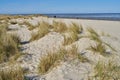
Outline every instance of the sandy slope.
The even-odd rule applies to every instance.
[[[30,23],[34,25],[41,21],[45,21],[51,24],[52,24],[53,21],[60,21],[64,22],[69,26],[70,23],[71,25],[71,22],[74,22],[79,24],[83,26],[84,30],[88,27],[91,27],[101,34],[103,32],[106,34],[110,34],[110,37],[102,37],[102,40],[110,44],[117,49],[118,52],[116,53],[120,55],[120,31],[120,21],[112,21],[96,20],[92,20],[74,19],[68,19],[52,18],[34,17],[33,20],[28,20]],[[54,32],[50,32],[50,33],[46,35],[38,40],[31,42],[22,46],[22,47],[26,49],[22,52],[29,53],[22,57],[23,58],[18,59],[18,63],[19,61],[21,62],[23,67],[29,67],[31,72],[36,72],[38,64],[40,63],[39,58],[47,53],[46,52],[46,51],[50,51],[57,47],[60,47],[63,41],[63,36],[61,36],[61,34]],[[84,75],[84,72],[85,74],[88,68],[88,71],[93,72],[91,71],[93,67],[92,66],[90,63],[84,63],[74,62],[78,64],[74,65],[71,63],[63,62],[63,64],[54,69],[49,73],[44,76],[46,76],[46,80],[88,80],[86,79],[88,75]],[[90,46],[90,44],[94,44],[95,43],[90,40],[85,38],[83,38],[72,44],[77,44],[78,46],[79,52],[83,52],[82,51],[86,53],[85,56],[90,60],[96,63],[99,58],[107,60],[106,58],[100,55],[95,55],[92,53],[86,50],[86,48]],[[23,41],[28,40],[29,40],[30,33],[27,29],[27,32],[25,32],[26,28],[23,27],[23,29],[18,30],[18,34],[20,34]],[[115,57],[116,63],[120,64],[119,61],[120,61],[119,57]],[[20,19],[16,22],[20,22],[22,20]],[[28,37],[28,38],[26,37],[27,35]],[[23,35],[21,34],[24,33]],[[80,75],[82,76],[79,76]]]
[[[57,18],[54,20],[66,22],[67,24],[71,24],[71,22],[74,22],[79,24],[83,26],[84,30],[85,29],[88,27],[90,27],[94,29],[101,34],[103,31],[105,34],[109,34],[110,35],[112,40],[111,41],[107,39],[108,41],[107,42],[111,43],[111,45],[112,45],[118,49],[120,52],[119,46],[120,48],[120,21],[114,21],[100,20],[94,20],[80,19],[65,19]],[[106,41],[106,39],[104,40]]]
[[[64,21],[68,23],[73,22],[75,22],[83,25],[83,27],[91,27],[98,30],[106,32],[119,38],[120,39],[119,35],[120,37],[120,21],[114,21],[100,20],[94,20],[80,19],[55,19],[57,20]]]

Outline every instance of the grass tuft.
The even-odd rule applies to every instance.
[[[106,64],[102,62],[98,62],[96,66],[95,67],[95,77],[94,75],[95,80],[119,80],[120,78],[120,66],[118,66],[114,64],[111,62],[110,62],[107,64]]]
[[[94,46],[91,45],[90,48],[87,49],[90,50],[94,52],[95,53],[96,52],[102,54],[100,55],[105,55],[106,51],[107,48],[105,47],[107,47],[111,49],[112,51],[116,51],[110,44],[106,43],[105,42],[101,40],[100,36],[96,31],[91,28],[89,28],[87,29],[89,33],[88,38],[90,38],[92,40],[96,41],[96,45]]]
[[[95,47],[94,45],[93,47],[92,45],[87,49],[93,51],[95,53],[101,53],[99,54],[104,55],[106,52],[106,48],[104,44],[100,43],[96,43]]]
[[[15,69],[11,68],[10,70],[0,70],[0,80],[24,80],[24,71],[20,68],[13,68]]]
[[[32,37],[30,41],[38,40],[39,39],[44,36],[48,33],[50,32],[49,29],[49,24],[45,22],[41,22],[39,26],[38,27],[38,32],[36,34],[32,34]]]
[[[44,74],[48,72],[52,69],[58,65],[59,65],[60,61],[65,61],[72,60],[77,58],[78,59],[82,62],[85,62],[89,60],[77,52],[77,47],[76,46],[72,46],[69,50],[61,49],[57,52],[53,53],[49,53],[45,56],[40,59],[40,63],[38,67],[38,72],[39,70],[40,74]]]
[[[79,34],[83,32],[83,30],[82,26],[77,25],[79,24],[73,23],[72,24],[67,30],[67,32],[66,30],[67,36],[66,34],[62,35],[64,36],[64,43],[62,44],[67,45],[68,45],[78,40],[79,40],[80,36],[79,38]]]
[[[70,31],[72,32],[68,32],[68,35],[63,35],[64,37],[64,41],[63,45],[67,45],[71,44],[79,39],[79,38],[77,33]]]
[[[88,38],[90,38],[90,39],[95,41],[98,42],[102,43],[102,40],[101,40],[99,35],[96,31],[91,28],[89,28],[87,29],[89,33]]]
[[[76,45],[72,45],[70,49],[67,51],[65,52],[68,52],[64,55],[67,57],[68,60],[68,58],[73,59],[77,59],[81,62],[88,62],[89,60],[81,54],[78,52],[78,47]]]
[[[17,35],[13,34],[14,35],[10,35],[12,39],[17,45],[17,47],[18,47],[20,43],[20,39]]]
[[[93,40],[97,42],[100,42],[101,44],[102,40],[101,41],[100,36],[95,30],[91,28],[87,28],[87,31],[89,32],[88,39],[89,37],[92,41]]]
[[[82,25],[80,25],[76,23],[72,23],[72,24],[69,29],[70,30],[78,34],[79,34],[83,32],[83,28]]]
[[[57,65],[59,61],[60,60],[63,58],[64,50],[61,50],[56,53],[49,53],[45,56],[40,59],[40,63],[38,69],[38,70],[41,74],[45,74],[46,73],[51,69],[56,66],[55,65]],[[56,63],[57,63],[57,64],[56,64]]]
[[[61,22],[59,22],[53,21],[53,27],[54,31],[61,33],[65,32],[67,29],[67,25],[65,23]]]
[[[16,36],[12,36],[8,34],[7,35],[6,28],[4,26],[0,26],[0,63],[8,61],[10,57],[16,54],[19,54],[18,45],[18,38]]]
[[[87,30],[89,33],[99,37],[99,35],[95,30],[91,28],[87,28]]]

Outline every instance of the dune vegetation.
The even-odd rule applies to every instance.
[[[49,27],[50,25],[46,22],[43,22],[39,23],[39,24],[36,28],[38,29],[37,33],[32,33],[32,37],[30,41],[38,40],[39,39],[44,36],[48,33],[50,32]]]
[[[18,67],[17,68],[13,68],[11,67],[10,69],[6,70],[0,70],[0,80],[25,80],[24,77],[25,72],[24,72],[22,68]]]
[[[66,31],[67,29],[67,25],[63,22],[61,22],[53,21],[52,27],[53,25],[53,30],[56,32],[62,33]]]
[[[111,45],[107,43],[102,40],[100,35],[93,29],[91,28],[87,28],[88,33],[89,33],[87,37],[92,40],[96,42],[96,44],[94,45],[92,45],[87,49],[95,53],[100,53],[102,55],[106,55],[107,51],[106,53],[107,47],[113,51],[117,52],[116,51],[116,49],[111,46]]]
[[[18,47],[19,43],[19,38],[17,36],[13,35],[11,35],[7,34],[6,26],[2,25],[0,25],[0,63],[4,62],[9,61],[10,57],[17,54],[20,54],[19,51]]]
[[[79,27],[79,25],[75,23],[71,23],[73,24],[66,30],[66,34],[63,34],[64,38],[64,43],[62,44],[67,45],[68,45],[78,40],[79,40],[79,36],[83,31],[83,29],[81,25]]]
[[[50,52],[45,56],[40,59],[40,64],[39,62],[38,70],[40,74],[44,74],[48,72],[54,68],[55,67],[61,64],[61,62],[63,62],[70,59],[74,60],[72,59],[77,59],[81,62],[88,62],[89,61],[86,57],[82,56],[79,52],[78,54],[78,50],[77,52],[78,49],[76,45],[74,45],[68,50],[67,50],[63,48],[62,47],[59,51],[52,53],[54,52]]]
[[[95,75],[93,79],[98,80],[119,80],[120,78],[120,66],[117,65],[110,61],[106,64],[103,62],[98,62],[95,67]]]
[[[95,29],[88,27],[85,31],[83,26],[77,23],[73,22],[69,25],[63,21],[61,21],[53,20],[52,23],[47,22],[48,18],[44,20],[39,22],[38,25],[34,26],[29,22],[26,19],[31,19],[32,22],[33,16],[25,16],[27,17],[19,16],[14,16],[12,17],[8,16],[4,17],[4,16],[0,18],[0,20],[5,20],[5,22],[0,22],[0,64],[3,64],[15,60],[17,63],[17,59],[19,62],[20,64],[25,63],[25,68],[26,66],[30,69],[34,71],[35,68],[35,71],[37,66],[37,74],[44,75],[48,73],[53,70],[53,68],[57,67],[61,65],[65,62],[71,62],[75,60],[79,62],[81,63],[79,64],[84,64],[88,63],[90,66],[91,64],[94,69],[94,76],[90,77],[90,79],[88,80],[119,80],[120,78],[120,66],[117,65],[112,62],[106,63],[96,62],[97,64],[92,63],[92,59],[88,57],[89,52],[94,55],[94,54],[98,54],[97,57],[100,56],[103,58],[107,59],[106,55],[112,54],[118,51],[110,44],[106,42],[102,39],[102,36],[106,36],[105,32],[104,34],[103,32],[101,36]],[[21,67],[21,65],[16,68],[11,68],[10,66],[9,70],[0,69],[0,80],[24,80],[25,75],[24,71]],[[10,34],[12,31],[7,29],[8,25],[15,25],[17,24],[23,28],[25,28],[20,25],[26,25],[25,29],[29,31],[30,33],[30,40],[28,40],[29,43],[24,44],[20,44],[20,40],[22,40],[16,35]],[[85,45],[85,49],[80,49],[82,48],[79,44],[84,46],[84,44],[86,43],[82,44],[79,42],[81,38],[85,38],[82,40],[89,41],[91,42],[85,42],[88,43],[91,45]],[[19,19],[17,18],[21,18],[25,20],[26,20],[26,21],[22,23],[18,23],[17,21],[9,21],[12,19]],[[23,54],[24,55],[21,50],[23,47],[23,51],[27,52],[29,53],[24,56],[20,57]],[[43,42],[46,41],[43,45],[40,41],[41,37],[43,40]],[[55,49],[54,46],[59,48],[58,50],[51,50],[50,52],[50,49]],[[25,37],[26,40],[27,36],[23,34],[22,37],[26,36]],[[49,39],[46,35],[50,35]],[[13,32],[18,32],[16,31],[14,29]],[[56,39],[56,37],[59,38],[60,36],[60,39]],[[58,47],[55,43],[59,44]],[[54,34],[54,33],[58,34],[58,36]],[[51,35],[55,35],[55,37],[51,36]],[[62,42],[57,42],[60,40]],[[53,43],[49,45],[50,42]],[[89,56],[93,58],[95,57],[91,56]],[[35,63],[32,66],[31,64]],[[43,37],[45,36],[45,40]],[[35,49],[31,48],[35,47]],[[30,64],[30,65],[26,65],[26,64]],[[18,59],[20,56],[19,61]],[[35,59],[32,58],[37,58]]]

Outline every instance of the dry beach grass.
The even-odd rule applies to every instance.
[[[11,67],[9,70],[0,70],[0,80],[24,80],[24,72],[20,67],[14,68]]]
[[[11,35],[7,34],[7,32],[5,26],[2,26],[1,24],[0,29],[0,63],[5,62],[3,61],[8,61],[10,57],[16,54],[19,54],[18,46],[19,44],[19,38],[17,36],[13,35]]]
[[[55,67],[59,65],[60,65],[61,62],[71,59],[79,59],[80,62],[86,62],[90,61],[79,53],[77,51],[78,49],[76,45],[74,45],[68,50],[66,50],[62,48],[57,52],[54,53],[50,53],[50,52],[45,56],[40,59],[40,63],[38,67],[38,69],[41,74],[45,74],[46,73]]]
[[[1,71],[2,68],[3,70],[3,66],[0,70],[0,80],[24,80],[24,75],[25,77],[24,71],[20,68],[19,67],[24,64],[26,64],[25,66],[29,67],[29,74],[37,68],[38,75],[44,75],[48,74],[58,66],[61,66],[62,63],[77,60],[80,62],[80,66],[82,64],[88,64],[92,65],[92,68],[94,65],[94,74],[91,78],[90,80],[119,80],[120,78],[120,68],[118,63],[118,65],[114,64],[114,62],[107,63],[107,64],[101,61],[97,63],[97,59],[96,62],[97,64],[92,63],[90,59],[95,57],[89,55],[90,58],[86,57],[87,54],[91,54],[94,53],[93,55],[97,57],[96,54],[102,56],[103,59],[108,60],[109,60],[110,57],[105,56],[108,52],[107,50],[109,49],[109,53],[113,53],[111,54],[118,53],[119,49],[114,48],[115,45],[112,45],[115,39],[111,39],[111,36],[110,36],[106,38],[110,38],[110,40],[112,40],[111,44],[110,44],[103,40],[103,36],[104,36],[106,40],[105,32],[104,34],[103,32],[101,36],[98,31],[92,27],[84,27],[84,26],[80,24],[75,20],[68,19],[67,21],[70,21],[71,25],[67,25],[69,24],[63,20],[63,21],[58,20],[60,19],[47,18],[46,17],[44,21],[44,17],[41,18],[33,16],[27,17],[19,17],[21,16],[8,18],[3,16],[0,20],[5,20],[9,22],[10,24],[8,25],[16,25],[14,24],[22,25],[26,25],[32,36],[29,42],[30,43],[23,44],[21,45],[23,49],[23,53],[25,51],[27,52],[25,56],[20,57],[22,52],[22,51],[19,50],[20,40],[18,36],[9,34],[8,32],[16,32],[14,31],[9,31],[7,30],[8,24],[0,24],[0,64],[10,61],[13,57],[15,61],[22,64],[16,69],[17,70],[11,69],[8,71],[4,71],[6,70]],[[35,20],[33,19],[36,18],[42,20],[43,18],[43,21],[39,21],[39,24],[35,26],[31,25],[33,24],[28,22],[27,21],[22,24],[18,24],[18,22],[12,22],[8,21],[12,18],[16,19],[19,18],[25,18],[25,20],[30,19]],[[51,44],[49,40],[53,40],[57,37],[59,39],[58,35],[62,36],[63,37],[63,42],[61,43],[55,40],[56,41],[51,41]],[[83,45],[79,47],[77,47],[81,44],[80,41],[83,37],[85,41],[89,40],[89,42],[87,42],[83,43],[88,45],[86,49],[85,45]],[[62,45],[59,45],[54,47],[59,47],[59,49],[50,47],[54,46],[57,42]],[[34,61],[35,66],[31,63],[28,61]],[[31,49],[31,46],[33,46],[34,49]],[[49,48],[51,49],[42,49],[44,48]],[[55,33],[56,34],[55,37],[53,37]],[[50,19],[52,23],[49,22]],[[49,34],[49,39],[47,37]],[[90,44],[93,42],[95,44]],[[41,46],[39,48],[39,45],[43,45]],[[60,39],[57,40],[62,40],[62,38]],[[19,28],[23,28],[25,27],[21,27]],[[113,55],[107,54],[111,56]],[[88,52],[91,51],[92,53]],[[16,61],[19,60],[20,58],[20,61]],[[36,30],[36,32],[33,31]],[[118,43],[116,44],[115,42],[116,46]],[[38,65],[35,64],[38,63]],[[34,18],[30,18],[33,17],[34,17]],[[43,42],[38,42],[41,41]],[[52,49],[51,51],[49,50]],[[41,55],[44,54],[46,55]],[[37,59],[32,59],[35,58]],[[32,72],[35,73],[37,72]]]

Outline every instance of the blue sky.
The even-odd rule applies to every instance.
[[[6,14],[10,13],[10,14],[27,13],[120,13],[120,0],[0,0],[0,12],[1,14],[6,13]]]

